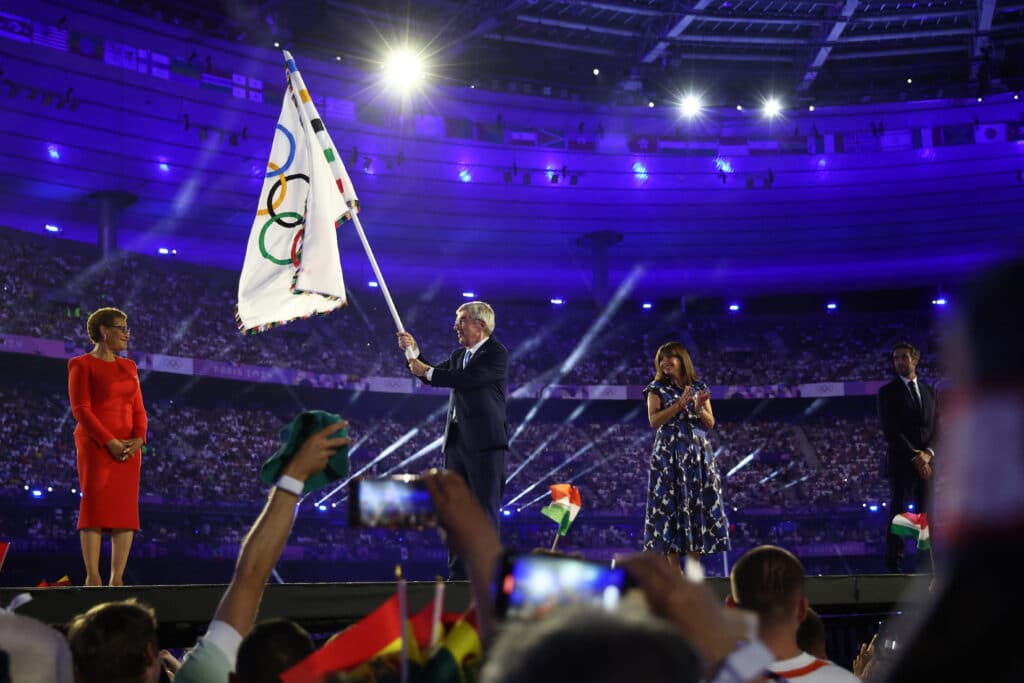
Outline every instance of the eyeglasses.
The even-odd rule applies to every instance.
[[[466,317],[455,320],[454,326],[458,328],[460,327],[464,327],[466,323],[473,322],[477,322],[477,320],[469,317]]]
[[[108,325],[109,328],[118,330],[127,335],[131,334],[130,328],[126,325]]]

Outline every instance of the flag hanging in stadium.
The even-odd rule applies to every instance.
[[[251,229],[239,284],[236,322],[243,333],[257,333],[295,320],[328,313],[344,306],[346,301],[336,230],[358,207],[358,199],[345,168],[290,54],[285,52],[288,84],[276,130],[256,213]]]
[[[569,484],[557,484],[549,486],[552,496],[552,502],[541,509],[541,513],[559,524],[559,536],[565,536],[571,524],[577,516],[581,508],[581,498],[578,488]]]

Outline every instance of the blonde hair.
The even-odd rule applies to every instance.
[[[460,312],[465,311],[470,318],[482,322],[485,328],[485,334],[489,336],[494,333],[495,323],[495,314],[493,308],[488,304],[482,301],[473,301],[461,305],[457,310],[457,314]]]

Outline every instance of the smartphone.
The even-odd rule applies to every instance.
[[[603,563],[556,555],[532,553],[506,553],[502,559],[495,587],[495,610],[498,618],[519,619],[532,619],[541,617],[556,607],[583,604],[610,610],[616,608],[625,590],[631,586],[630,579],[623,569],[615,568]]]
[[[403,474],[382,478],[356,478],[349,483],[349,523],[351,527],[386,528],[420,528],[436,526],[437,518],[431,497],[421,477],[417,475]]]
[[[901,644],[900,640],[897,635],[897,630],[887,621],[880,621],[874,647],[874,657],[880,661],[889,661],[895,659]]]

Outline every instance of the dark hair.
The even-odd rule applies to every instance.
[[[667,378],[661,370],[660,363],[664,356],[673,356],[680,359],[682,367],[682,381],[684,386],[692,384],[700,379],[695,371],[692,360],[686,348],[679,342],[668,342],[661,345],[656,353],[654,362],[655,368],[655,381],[663,381]]]
[[[158,655],[156,630],[157,622],[153,608],[132,599],[123,601],[102,603],[73,618],[69,628],[68,638],[77,680],[83,683],[142,683],[147,669]]]
[[[773,626],[784,622],[800,599],[804,596],[805,572],[801,562],[790,552],[777,546],[763,545],[748,551],[734,565],[730,576],[733,599],[739,607],[756,612],[764,626]]]
[[[102,335],[100,331],[100,326],[112,327],[116,323],[123,320],[127,321],[127,315],[119,309],[111,307],[105,307],[96,310],[87,318],[87,332],[90,339],[93,343],[99,343],[102,339]]]
[[[482,683],[530,683],[543,680],[579,680],[591,683],[618,683],[622,681],[643,681],[647,683],[685,683],[698,681],[701,673],[701,661],[691,645],[668,623],[645,614],[633,615],[589,609],[568,608],[558,611],[535,623],[509,624],[497,640],[484,665],[480,679]]]
[[[894,352],[900,349],[905,349],[909,352],[911,357],[914,361],[918,361],[921,356],[920,350],[915,346],[909,342],[905,341],[900,341],[894,345],[892,350]]]
[[[815,610],[809,608],[805,617],[798,629],[796,636],[798,648],[818,658],[827,659],[826,633],[823,621]]]
[[[237,655],[235,670],[237,683],[278,683],[280,674],[306,658],[315,651],[315,646],[308,632],[299,625],[287,619],[270,619],[256,625],[253,629],[241,642]]]

